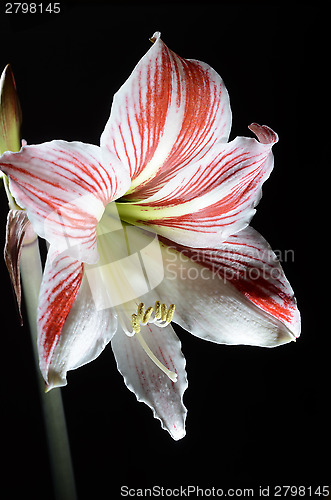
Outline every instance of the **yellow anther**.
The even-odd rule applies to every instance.
[[[144,314],[142,321],[142,323],[147,324],[149,320],[153,311],[153,307],[149,307]]]
[[[139,303],[137,311],[137,319],[139,322],[142,321],[143,318],[145,313],[145,307],[144,303]]]
[[[139,333],[140,331],[140,324],[138,319],[137,314],[132,314],[132,326],[135,333]]]
[[[165,304],[161,304],[161,319],[162,321],[166,321],[167,313],[167,306]]]
[[[175,309],[175,304],[171,304],[169,307],[166,317],[166,322],[169,323],[172,321],[174,315]]]
[[[150,322],[155,324],[160,327],[164,327],[172,321],[174,314],[175,309],[175,305],[171,304],[169,308],[163,303],[156,301],[154,311],[154,318],[151,318],[153,311],[153,307],[148,307],[145,312],[145,304],[140,302],[137,308],[137,313],[133,314],[131,320],[133,332],[139,333],[141,329],[141,324],[145,325]]]
[[[157,320],[161,319],[161,305],[160,301],[156,301],[155,303],[154,310],[154,315]]]

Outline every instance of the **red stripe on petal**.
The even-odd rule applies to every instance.
[[[218,248],[190,248],[174,244],[161,238],[167,245],[173,247],[178,251],[222,278],[224,282],[228,282],[258,307],[283,323],[292,331],[295,336],[300,336],[300,317],[292,289],[275,255],[266,241],[253,228],[249,227],[230,237]]]
[[[102,215],[105,206],[114,199],[124,194],[130,183],[129,173],[113,154],[96,146],[76,142],[52,141],[40,145],[23,147],[19,153],[6,153],[1,157],[0,166],[10,179],[10,188],[20,206],[26,209],[30,220],[37,234],[46,239],[53,245],[57,245],[58,250],[65,251],[66,247],[76,247],[74,256],[85,262],[94,262],[98,259],[95,241],[96,226]],[[94,236],[94,246],[88,244]]]
[[[129,166],[133,183],[125,199],[144,199],[156,192],[186,165],[204,156],[218,140],[226,140],[230,129],[231,116],[227,92],[219,75],[208,65],[200,61],[183,59],[167,48],[165,44],[159,39],[139,63],[127,81],[115,96],[110,117],[101,139],[101,144],[111,150],[116,146],[117,157]]]
[[[38,344],[41,370],[47,383],[49,367],[51,363],[54,350],[59,340],[63,326],[77,295],[81,285],[84,267],[81,263],[67,256],[61,256],[55,257],[52,251],[48,254],[40,293],[38,311]]]
[[[255,208],[261,196],[262,183],[269,177],[273,167],[273,157],[271,148],[277,137],[275,133],[266,127],[260,127],[255,124],[255,131],[264,139],[269,138],[271,142],[261,143],[252,138],[238,138],[227,144],[218,144],[201,160],[186,167],[149,199],[118,205],[119,213],[122,219],[133,224],[148,226],[160,235],[184,245],[195,247],[217,247],[232,234],[236,233],[247,226],[255,212]]]

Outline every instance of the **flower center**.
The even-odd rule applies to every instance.
[[[169,369],[160,362],[148,346],[141,333],[141,327],[150,324],[163,328],[170,324],[173,318],[176,306],[172,304],[168,307],[157,300],[154,306],[146,309],[143,302],[138,303],[138,298],[150,293],[155,286],[151,286],[149,266],[153,269],[153,274],[160,273],[162,281],[163,273],[163,263],[162,258],[154,247],[156,242],[159,251],[159,244],[152,238],[137,228],[133,228],[121,222],[117,214],[116,204],[108,204],[102,218],[97,227],[97,238],[99,257],[99,263],[92,265],[86,265],[86,272],[93,297],[97,309],[113,308],[116,312],[120,324],[124,333],[129,337],[136,336],[142,348],[148,356],[173,382],[177,382],[177,374]],[[134,310],[138,311],[132,314]]]

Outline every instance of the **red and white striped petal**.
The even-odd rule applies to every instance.
[[[55,254],[50,250],[46,263],[39,299],[38,312],[38,346],[41,372],[48,386],[48,390],[58,386],[63,386],[67,384],[66,377],[67,371],[77,368],[95,359],[102,351],[111,339],[117,328],[117,319],[110,309],[99,311],[95,306],[88,282],[84,275],[84,268],[82,263],[67,256]]]
[[[271,173],[273,166],[272,146],[279,138],[269,127],[252,124],[250,128],[254,131],[261,142],[251,138],[240,137],[227,144],[217,143],[205,157],[185,167],[160,190],[148,199],[130,203],[118,203],[117,208],[122,219],[136,225],[141,225],[163,236],[180,244],[193,247],[218,247],[231,235],[241,230],[248,225],[255,212],[255,207],[261,196],[261,186]]]
[[[192,249],[167,242],[163,247],[164,269],[164,280],[154,291],[162,302],[172,302],[176,304],[175,322],[198,337],[218,343],[254,345],[272,347],[295,340],[300,334],[300,316],[292,289],[275,255],[266,241],[252,228],[248,227],[230,238],[219,249]]]
[[[181,344],[171,325],[164,328],[160,328],[154,325],[148,325],[140,330],[143,338],[156,357],[170,370],[178,374],[177,382],[172,382],[165,373],[161,371],[147,355],[140,344],[136,336],[129,337],[119,329],[111,341],[112,348],[116,359],[118,369],[123,376],[127,386],[136,396],[138,400],[147,404],[153,411],[154,417],[159,419],[163,428],[167,430],[176,441],[185,436],[185,420],[187,411],[183,403],[183,395],[188,385],[185,368],[185,359],[181,351]]]
[[[122,195],[127,189],[130,183],[128,171],[113,154],[96,146],[75,142],[70,143],[58,140],[34,146],[24,146],[19,153],[5,153],[0,160],[0,168],[10,177],[10,190],[21,207],[25,208],[37,234],[56,246],[59,252],[65,252],[79,260],[91,263],[97,261],[96,234],[96,226],[102,215],[106,204]]]
[[[66,320],[72,306],[77,296],[82,281],[84,270],[84,266],[81,262],[65,255],[60,255],[55,251],[51,247],[48,253],[39,295],[38,310],[38,344],[40,364],[40,368],[45,381],[49,384],[49,371],[55,349],[59,341],[63,326]]]
[[[223,244],[220,251],[202,250],[197,261],[220,275],[225,282],[229,281],[233,286],[258,307],[284,324],[296,338],[300,336],[301,325],[300,316],[293,290],[285,275],[280,263],[277,257],[266,240],[255,230],[251,226],[232,236]]]
[[[118,158],[130,168],[132,183],[125,199],[143,199],[150,196],[171,179],[186,165],[204,156],[216,142],[227,142],[231,124],[231,115],[228,94],[221,78],[208,64],[199,61],[183,59],[170,50],[160,39],[160,33],[156,32],[154,36],[155,43],[137,65],[129,78],[115,95],[109,120],[101,137],[101,144],[117,154]]]

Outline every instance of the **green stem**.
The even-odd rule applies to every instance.
[[[20,265],[22,285],[30,328],[39,384],[40,394],[48,443],[51,467],[54,484],[54,493],[56,500],[74,500],[77,498],[69,444],[63,407],[61,393],[59,387],[45,394],[45,383],[41,375],[39,368],[39,360],[37,348],[37,322],[36,318],[37,310],[38,298],[42,275],[42,269],[39,250],[38,239],[36,238],[33,242],[23,245],[22,249]]]
[[[3,183],[7,197],[8,201],[9,209],[19,210],[21,209],[16,203],[9,189],[9,180],[7,176],[3,173],[2,172],[2,177]]]

